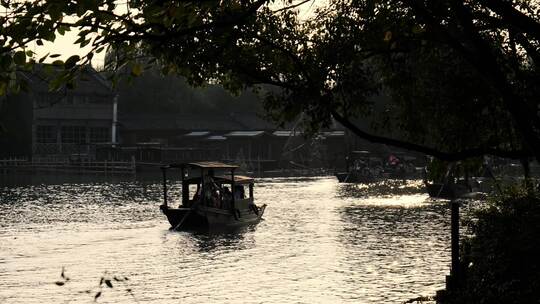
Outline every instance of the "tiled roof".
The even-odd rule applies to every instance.
[[[194,132],[219,131],[248,130],[274,130],[275,126],[259,118],[254,114],[230,115],[226,114],[221,115],[217,114],[184,115],[168,114],[137,114],[125,113],[119,115],[119,122],[123,129],[130,130],[180,130],[191,131],[188,136],[201,136]],[[250,115],[254,116],[249,118]]]
[[[82,73],[77,80],[75,89],[69,91],[77,94],[100,95],[114,95],[110,83],[98,72],[90,66],[86,66],[82,69]],[[29,83],[30,88],[36,91],[47,92],[49,91],[49,82],[55,77],[46,73],[45,69],[50,69],[53,71],[58,68],[51,65],[35,65],[33,72],[23,72],[21,73]]]
[[[210,131],[195,131],[188,133],[183,136],[194,137],[205,136],[210,134]]]
[[[234,132],[230,132],[224,135],[226,137],[255,137],[264,134],[264,131],[232,131]]]

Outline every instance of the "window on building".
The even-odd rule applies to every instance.
[[[37,105],[40,106],[49,107],[59,103],[63,103],[63,95],[56,93],[40,93],[37,98]]]
[[[110,97],[99,95],[91,95],[93,96],[88,96],[88,102],[94,104],[105,104],[109,103],[109,105],[112,101],[112,97]]]
[[[106,127],[92,127],[94,128],[90,128],[90,142],[95,143],[101,143],[110,142],[111,140],[111,136],[110,129]]]
[[[89,99],[88,95],[77,94],[72,96],[73,104],[78,105],[84,105],[89,103]]]
[[[36,129],[36,142],[39,143],[56,143],[57,138],[56,137],[56,128],[53,126],[37,126]]]
[[[61,129],[61,133],[62,143],[86,143],[86,128],[83,126],[63,126]]]
[[[74,104],[74,96],[71,94],[69,94],[63,97],[63,99],[64,103],[68,105],[70,105]]]

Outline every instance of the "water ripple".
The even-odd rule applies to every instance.
[[[100,278],[105,272],[130,277],[125,286],[104,290],[102,301],[110,303],[133,303],[133,298],[124,291],[129,287],[138,301],[152,303],[363,303],[402,302],[420,295],[430,295],[442,287],[449,265],[449,214],[447,204],[429,200],[419,189],[419,182],[393,181],[370,186],[339,184],[332,178],[281,178],[258,180],[255,190],[256,202],[269,204],[264,221],[239,233],[211,234],[168,231],[168,224],[157,208],[161,198],[160,182],[125,181],[47,185],[43,184],[0,188],[0,303],[87,302],[93,300],[93,294],[86,294],[84,290],[96,290]],[[66,286],[55,286],[63,266],[71,279]],[[178,196],[180,187],[173,187],[172,194]]]

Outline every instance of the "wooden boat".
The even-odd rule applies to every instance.
[[[339,182],[350,183],[369,183],[376,182],[382,179],[382,162],[380,158],[374,156],[368,151],[352,151],[346,158],[346,172],[337,172],[335,175]]]
[[[424,168],[423,179],[424,184],[429,196],[432,198],[453,199],[462,197],[472,192],[472,188],[469,182],[469,178],[467,176],[464,178],[459,178],[456,168],[456,163],[451,163],[445,168],[446,172],[441,176],[436,176],[431,180],[427,179],[429,175],[428,168]]]
[[[163,177],[163,204],[159,207],[166,216],[173,230],[184,230],[200,228],[238,227],[259,222],[262,218],[267,205],[257,206],[254,202],[253,191],[254,181],[251,177],[235,175],[235,170],[238,166],[215,162],[199,162],[195,163],[173,164],[162,167]],[[167,172],[172,169],[179,169],[181,174],[181,204],[177,208],[169,206],[172,200],[168,197],[167,180]],[[221,171],[224,175],[215,175],[216,171]]]
[[[425,181],[424,183],[427,191],[430,197],[435,198],[452,199],[457,197],[458,195],[455,190],[454,187],[448,184],[440,183],[430,183]]]
[[[368,173],[367,174],[359,171],[350,171],[348,172],[341,172],[335,173],[335,175],[340,183],[370,183],[377,182],[381,178]]]
[[[432,198],[453,199],[462,197],[472,192],[466,185],[460,184],[439,183],[423,181],[429,196]]]

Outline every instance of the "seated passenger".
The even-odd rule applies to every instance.
[[[245,196],[244,187],[240,185],[234,187],[234,195],[235,199],[245,199]]]
[[[212,192],[211,205],[216,208],[220,208],[221,206],[221,198],[220,191],[216,189],[215,188]]]
[[[196,190],[194,195],[193,196],[192,201],[194,201],[194,202],[198,200],[200,198],[201,192],[201,187],[200,189],[199,185],[197,185],[197,190]]]
[[[230,204],[232,200],[232,194],[228,187],[225,186],[223,189],[222,202],[222,206],[220,206],[224,209],[228,209],[230,208]]]

